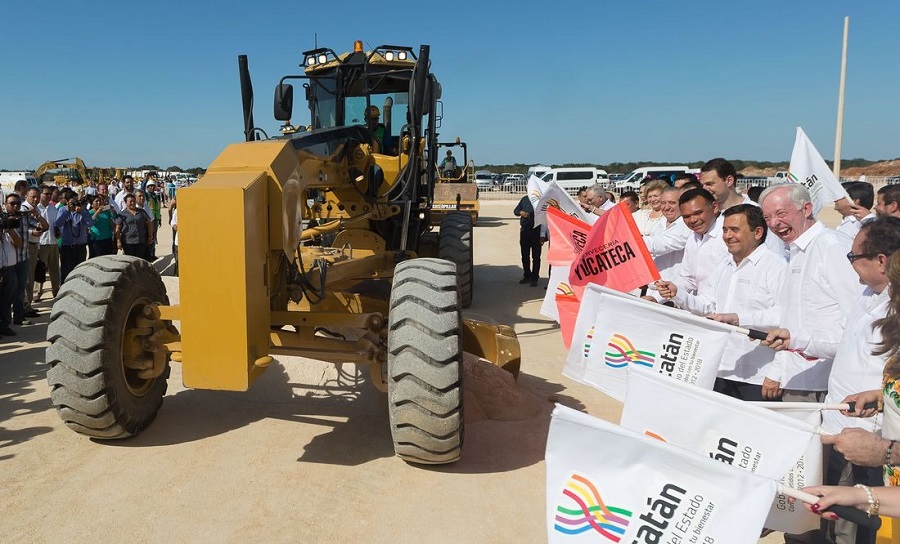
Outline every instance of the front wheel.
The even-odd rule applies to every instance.
[[[393,441],[396,454],[407,462],[429,464],[452,463],[460,458],[463,439],[463,359],[460,310],[455,266],[446,260],[419,258],[402,262],[396,267],[390,299],[387,360],[389,413]]]
[[[79,433],[102,439],[117,439],[136,435],[153,421],[162,403],[170,370],[167,357],[163,366],[153,365],[153,353],[145,350],[145,340],[153,331],[145,325],[144,308],[154,304],[168,304],[165,287],[159,275],[147,261],[133,257],[116,255],[99,257],[84,262],[74,269],[62,287],[52,309],[47,339],[51,343],[46,352],[46,359],[51,368],[48,372],[52,403],[67,426]]]

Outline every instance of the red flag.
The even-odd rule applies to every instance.
[[[570,347],[581,302],[580,298],[571,291],[565,294],[560,294],[559,289],[555,295],[555,299],[558,311],[560,328],[563,342],[567,351]]]
[[[594,283],[615,290],[627,292],[661,278],[626,203],[620,202],[600,217],[590,230],[583,252],[575,259],[570,268],[569,282],[573,287]]]
[[[591,229],[590,225],[555,208],[549,207],[547,211],[547,221],[550,243],[547,255],[547,262],[554,266],[569,266],[584,249],[588,234]]]

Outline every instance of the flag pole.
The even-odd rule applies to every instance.
[[[843,120],[847,56],[849,21],[849,16],[846,16],[844,20],[843,45],[838,105],[836,135],[833,166],[833,172],[838,181],[840,181]]]

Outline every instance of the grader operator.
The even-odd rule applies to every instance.
[[[180,304],[170,306],[162,280],[148,262],[125,256],[107,256],[87,261],[73,271],[55,301],[48,329],[51,399],[63,421],[76,432],[109,440],[136,435],[153,421],[165,395],[170,360],[180,363],[187,388],[246,391],[279,354],[298,355],[331,362],[366,365],[373,385],[387,394],[389,424],[397,456],[414,463],[448,463],[459,459],[463,440],[463,348],[517,374],[520,350],[512,328],[460,319],[465,296],[472,297],[472,230],[467,214],[449,214],[437,232],[432,232],[431,211],[434,184],[435,108],[442,89],[430,70],[429,47],[422,45],[417,56],[411,48],[385,45],[366,52],[358,41],[352,52],[339,55],[325,48],[304,52],[305,75],[285,76],[275,89],[275,118],[284,122],[283,135],[270,139],[253,122],[253,97],[246,57],[239,57],[246,141],[228,146],[196,184],[178,192],[179,214]],[[310,115],[308,129],[292,127],[293,88],[286,80],[302,80]],[[379,102],[384,139],[379,153],[363,117],[375,101]]]

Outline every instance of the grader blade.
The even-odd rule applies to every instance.
[[[512,327],[505,325],[498,325],[474,319],[463,319],[463,347],[464,351],[485,359],[507,371],[517,378],[519,373],[521,360],[521,352],[516,333]]]

